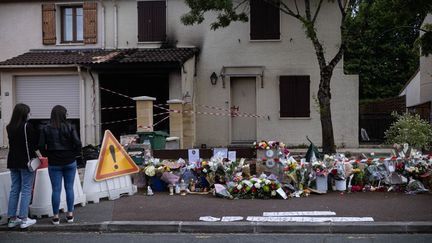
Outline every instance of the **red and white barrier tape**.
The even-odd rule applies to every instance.
[[[138,128],[142,128],[146,129],[155,127],[156,126],[165,120],[169,118],[169,116],[166,117],[157,122],[151,126],[145,126],[139,125]]]
[[[134,100],[133,99],[133,98],[129,96],[113,91],[102,87],[100,87],[100,89],[114,94],[130,99]]]
[[[135,106],[119,106],[117,107],[104,107],[100,109],[103,110],[108,110],[123,109],[128,109],[135,108]]]
[[[123,122],[136,120],[138,118],[130,118],[132,119],[127,119],[115,121],[107,122],[100,123],[100,125],[104,125],[118,123]]]
[[[358,160],[352,160],[346,161],[350,163],[355,163],[376,162],[381,161],[379,162],[386,161],[396,161],[402,159],[399,157],[391,157],[387,158],[370,158]]]
[[[207,105],[203,105],[197,104],[197,106],[207,108],[212,109],[229,112],[230,115],[231,113],[231,116],[236,117],[236,116],[243,117],[261,118],[266,118],[265,116],[254,114],[242,112],[236,112],[233,114],[232,115],[232,110],[219,107],[211,106]]]

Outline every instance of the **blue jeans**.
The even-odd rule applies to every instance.
[[[75,162],[62,166],[55,166],[49,165],[48,168],[49,175],[52,187],[52,195],[51,200],[52,202],[53,214],[56,215],[59,213],[60,199],[61,193],[62,179],[64,179],[64,186],[66,194],[66,200],[67,204],[68,212],[74,212],[74,191],[73,189],[77,166],[76,160]]]
[[[11,189],[9,197],[8,208],[8,217],[17,217],[17,211],[20,194],[21,194],[21,199],[19,207],[19,218],[28,218],[28,210],[32,195],[32,191],[34,175],[34,172],[31,172],[27,169],[10,169],[11,179]]]

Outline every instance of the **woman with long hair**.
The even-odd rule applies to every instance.
[[[27,122],[30,117],[30,108],[25,104],[20,103],[15,106],[9,123],[6,128],[9,142],[9,151],[7,161],[7,167],[10,171],[11,177],[11,188],[8,205],[8,214],[9,218],[8,227],[11,228],[18,226],[22,228],[26,228],[36,223],[36,220],[28,218],[28,210],[31,199],[32,188],[33,186],[34,172],[29,171],[27,164],[29,162],[29,158],[35,158],[36,156],[35,152],[38,146],[38,141],[37,134],[32,125]],[[18,204],[19,202],[19,215],[17,215]],[[21,194],[21,202],[19,200]]]
[[[77,167],[76,157],[80,154],[82,144],[74,127],[66,121],[67,116],[67,112],[66,108],[60,105],[55,105],[51,112],[50,123],[42,129],[39,141],[39,147],[43,155],[48,157],[48,170],[52,188],[52,197],[51,197],[53,213],[52,223],[57,226],[60,222],[59,215],[60,198],[62,181],[63,178],[66,194],[67,210],[66,219],[68,223],[72,223],[74,220],[74,192],[73,188]]]

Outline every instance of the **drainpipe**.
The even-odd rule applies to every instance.
[[[114,26],[114,48],[117,49],[118,47],[118,23],[117,18],[118,10],[117,1],[115,0],[113,0],[113,7],[114,14],[113,12]]]
[[[101,37],[102,49],[104,49],[106,48],[105,35],[105,7],[103,1],[104,0],[99,0],[102,10],[101,13],[101,21],[102,19],[101,28]]]
[[[86,145],[87,141],[86,134],[85,127],[86,129],[85,122],[86,124],[85,113],[85,104],[86,100],[85,93],[85,89],[84,78],[81,71],[81,66],[79,65],[77,65],[77,71],[79,75],[80,79],[80,135],[82,142],[83,140]]]

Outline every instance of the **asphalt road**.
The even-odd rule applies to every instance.
[[[320,242],[343,243],[347,242],[364,243],[374,242],[387,243],[404,243],[408,242],[413,243],[423,243],[432,242],[432,235],[424,234],[383,234],[375,235],[353,234],[338,234],[334,235],[326,234],[145,234],[107,233],[103,234],[97,233],[64,233],[26,232],[22,233],[14,232],[0,232],[0,242],[4,243],[27,242],[37,243],[58,242],[89,242],[93,243],[144,242],[164,242],[168,243],[175,242],[189,242],[210,243],[231,242],[229,243],[244,242],[252,243],[259,242],[270,242],[274,243],[291,242],[301,243],[312,242]]]

